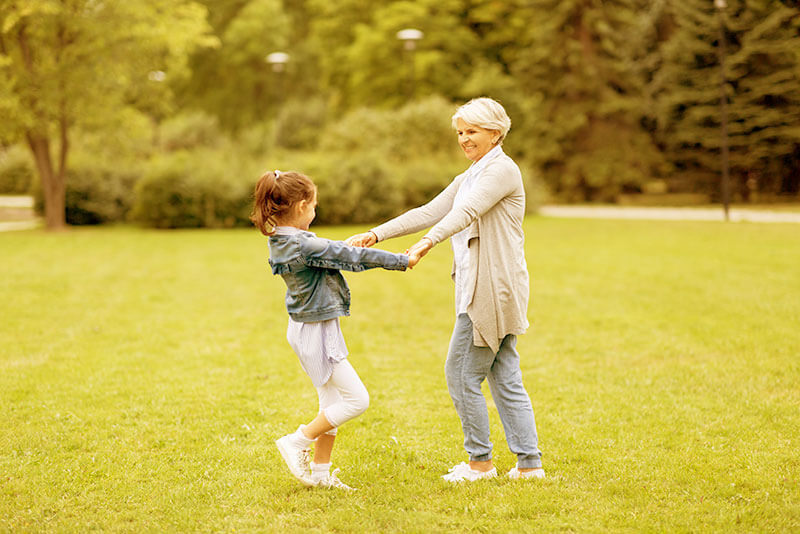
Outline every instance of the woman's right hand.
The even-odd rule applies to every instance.
[[[375,233],[370,231],[363,233],[354,235],[345,240],[345,243],[348,245],[358,247],[370,247],[377,243],[377,237]]]

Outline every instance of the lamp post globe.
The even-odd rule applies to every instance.
[[[265,57],[265,61],[272,66],[272,70],[277,73],[283,71],[290,58],[288,54],[283,52],[274,52],[269,54]]]
[[[416,47],[416,42],[420,40],[424,37],[424,33],[418,29],[408,28],[409,29],[404,29],[397,32],[396,37],[404,43],[404,48],[407,50],[414,50]]]

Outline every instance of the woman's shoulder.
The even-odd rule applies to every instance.
[[[521,172],[519,167],[513,159],[504,153],[492,159],[487,165],[484,171],[487,174],[495,175],[499,179],[504,179],[521,180]]]
[[[487,164],[487,168],[495,168],[513,170],[519,171],[519,167],[513,159],[505,153],[501,153]]]

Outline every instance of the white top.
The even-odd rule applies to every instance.
[[[318,388],[322,386],[330,379],[334,365],[347,357],[348,351],[341,329],[338,317],[327,320],[316,322],[297,322],[289,318],[287,333],[287,340],[299,359],[302,367],[311,379],[314,386]],[[302,232],[298,228],[286,226],[278,226],[274,232],[278,235],[290,235]]]
[[[469,257],[468,228],[454,234],[451,238],[451,243],[454,255],[455,271],[455,301],[456,315],[467,313],[467,309],[472,300],[475,286],[475,273],[469,270]],[[493,148],[479,160],[475,162],[465,171],[467,175],[456,193],[453,204],[454,208],[461,206],[478,179],[481,172],[490,161],[503,152],[499,144]]]

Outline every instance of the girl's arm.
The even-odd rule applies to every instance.
[[[358,272],[374,268],[383,268],[389,270],[405,270],[408,266],[408,256],[404,254],[397,254],[377,249],[353,247],[341,241],[334,241],[315,237],[306,239],[301,242],[301,253],[302,259],[305,264],[313,267]]]

